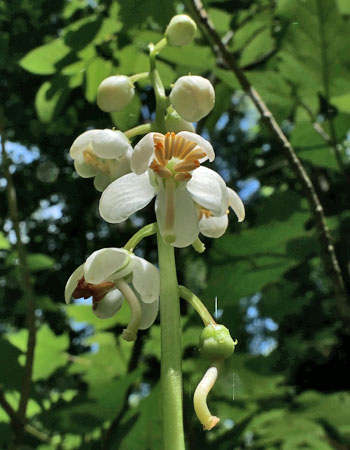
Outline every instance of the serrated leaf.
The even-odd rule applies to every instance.
[[[20,66],[26,70],[35,74],[46,75],[50,75],[55,73],[57,69],[57,63],[70,53],[70,49],[64,42],[60,37],[47,44],[37,48],[31,51],[19,61]]]
[[[65,352],[67,349],[69,344],[69,340],[67,335],[56,336],[47,325],[43,325],[36,333],[36,341],[37,339],[35,350],[33,372],[33,381],[47,378],[58,368],[66,364],[68,360],[67,354]],[[22,330],[17,333],[11,333],[6,336],[9,342],[24,353],[27,347],[27,342],[28,330]],[[20,362],[24,365],[25,355],[20,356]]]

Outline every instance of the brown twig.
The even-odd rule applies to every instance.
[[[1,129],[2,164],[5,177],[7,181],[7,189],[6,189],[9,211],[16,237],[16,243],[18,254],[21,283],[23,294],[27,307],[27,313],[26,317],[27,321],[28,335],[26,357],[22,384],[21,395],[18,410],[18,417],[21,423],[25,422],[26,411],[29,398],[32,376],[34,355],[36,340],[35,309],[32,282],[27,262],[26,253],[21,237],[16,191],[11,173],[9,168],[10,164],[10,160],[5,147],[5,132]]]
[[[311,180],[308,175],[290,143],[277,123],[274,117],[258,93],[249,81],[239,66],[234,56],[222,41],[202,4],[201,0],[192,0],[192,6],[198,22],[208,35],[215,48],[215,54],[219,53],[229,69],[234,73],[242,88],[249,96],[260,113],[262,122],[273,136],[279,145],[301,185],[308,201],[311,212],[317,229],[322,258],[325,266],[326,272],[330,278],[336,299],[337,308],[348,329],[350,330],[350,309],[347,300],[347,295],[341,272],[325,217],[324,211]]]
[[[7,414],[11,421],[11,425],[14,431],[23,430],[27,433],[41,441],[47,443],[51,442],[51,438],[47,434],[42,432],[31,425],[21,421],[17,413],[8,402],[3,392],[0,387],[0,404],[1,406]]]

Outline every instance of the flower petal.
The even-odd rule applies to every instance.
[[[142,311],[142,316],[140,324],[139,329],[144,330],[150,327],[154,322],[158,314],[159,306],[159,299],[151,303],[144,303],[140,298],[140,303]]]
[[[94,186],[98,192],[103,192],[106,188],[111,182],[111,178],[107,173],[103,172],[100,172],[96,174],[94,180]]]
[[[204,235],[211,238],[218,238],[224,234],[227,228],[228,224],[228,218],[227,214],[220,217],[210,217],[208,218],[204,217],[200,220],[199,224],[200,232]]]
[[[85,279],[88,283],[97,284],[119,278],[118,273],[128,265],[131,265],[128,273],[132,273],[132,267],[130,255],[126,250],[117,248],[103,248],[105,249],[98,250],[91,254],[87,259],[85,263],[84,270]]]
[[[98,173],[98,169],[92,165],[88,164],[85,160],[83,154],[77,155],[74,161],[74,166],[78,174],[83,178],[89,178],[94,176]]]
[[[93,309],[93,313],[98,317],[102,319],[106,319],[111,317],[115,315],[119,311],[122,306],[123,302],[123,297],[118,289],[114,289],[109,291],[101,301],[96,304],[96,309]]]
[[[130,173],[116,180],[108,186],[101,196],[99,208],[101,216],[108,222],[113,223],[120,223],[127,219],[130,215],[146,206],[151,201],[155,194],[155,189],[150,183],[148,173],[143,174],[139,176],[133,173]]]
[[[93,136],[101,130],[88,130],[77,137],[73,143],[70,149],[70,155],[73,159],[77,159],[78,155],[82,155],[82,152],[90,147],[91,149],[92,147],[92,140]]]
[[[187,131],[181,131],[181,132],[177,134],[182,137],[193,142],[197,143],[202,150],[207,154],[207,158],[203,158],[199,161],[204,162],[208,158],[211,163],[215,158],[215,153],[211,144],[207,140],[203,138],[199,135],[198,134]]]
[[[229,205],[233,210],[238,218],[238,222],[242,222],[244,220],[245,216],[245,208],[243,203],[241,199],[235,191],[230,188],[227,188],[229,197]]]
[[[201,166],[193,171],[192,177],[187,184],[187,189],[196,203],[212,212],[214,216],[223,216],[226,212],[228,208],[228,201],[229,203],[227,188],[223,179],[213,170]]]
[[[96,130],[97,132],[92,135],[92,144],[93,150],[96,155],[101,158],[112,159],[117,158],[122,155],[126,153],[131,147],[127,138],[123,133],[119,131],[115,131],[108,129],[102,130]]]
[[[152,264],[142,258],[132,255],[133,263],[134,266],[133,271],[133,276],[132,283],[135,289],[141,297],[142,301],[146,303],[150,303],[154,302],[159,298],[160,292],[160,278],[158,269]]]
[[[176,236],[176,240],[171,245],[182,248],[192,244],[198,236],[199,230],[198,218],[195,205],[190,195],[186,189],[186,184],[178,187],[175,191],[175,200],[174,198],[175,211],[174,232]],[[161,188],[157,195],[156,204],[156,215],[161,235],[163,234],[165,225],[166,198],[165,189]]]
[[[144,173],[148,168],[152,160],[154,152],[154,142],[153,137],[155,133],[151,132],[153,133],[149,133],[142,138],[134,148],[131,158],[130,162],[132,171],[138,175]]]
[[[69,304],[72,297],[72,295],[76,288],[78,284],[78,282],[82,277],[84,273],[84,264],[82,264],[74,271],[68,280],[65,287],[65,301],[68,305]]]

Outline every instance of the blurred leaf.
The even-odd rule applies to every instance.
[[[34,360],[33,377],[33,381],[47,378],[58,368],[66,364],[68,360],[67,355],[65,352],[69,344],[68,335],[56,336],[47,325],[43,325],[37,332],[36,337],[37,343],[36,343]],[[22,330],[16,333],[7,334],[7,338],[10,343],[19,349],[24,353],[27,347],[27,338],[28,334],[27,330]],[[24,364],[25,355],[22,355],[19,360]]]
[[[18,359],[21,354],[20,350],[5,339],[0,338],[0,368],[1,366],[0,375],[0,385],[3,385],[3,389],[14,390],[19,390],[21,385],[23,372],[22,367],[18,364]]]
[[[139,121],[139,119],[141,108],[141,103],[139,98],[136,94],[130,103],[122,110],[117,112],[111,113],[111,117],[114,125],[120,130],[125,131],[137,125]]]
[[[35,254],[32,253],[27,256],[27,260],[29,268],[32,272],[49,269],[52,269],[55,263],[55,262],[52,258],[47,255],[39,253]]]
[[[125,301],[120,311],[115,315],[108,319],[101,319],[94,315],[91,308],[91,305],[83,305],[71,304],[64,307],[65,310],[70,318],[77,322],[83,322],[93,326],[97,330],[104,330],[112,327],[118,324],[123,325],[127,325],[129,319],[130,313],[128,306]]]
[[[44,123],[49,123],[61,110],[69,94],[69,92],[65,83],[62,83],[62,79],[55,79],[51,82],[47,81],[42,84],[40,88],[37,92],[35,100],[35,105],[38,116],[40,120]]]
[[[19,63],[21,67],[28,71],[36,74],[45,75],[50,75],[55,73],[57,69],[56,64],[61,60],[68,55],[70,51],[69,47],[65,45],[64,41],[62,39],[58,38],[47,44],[37,48],[31,51],[25,56],[21,59]]]
[[[11,246],[11,245],[7,239],[1,231],[0,234],[0,250],[8,250]]]
[[[86,71],[86,78],[85,95],[87,100],[91,103],[95,101],[99,84],[106,78],[113,74],[113,66],[111,62],[98,57],[97,57],[88,64]]]
[[[64,43],[68,46],[72,48],[75,52],[80,50],[86,47],[94,38],[97,34],[102,24],[102,17],[97,15],[91,15],[88,17],[86,17],[70,24],[69,26],[65,27],[63,34]]]

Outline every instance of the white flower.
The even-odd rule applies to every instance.
[[[85,132],[75,139],[70,149],[70,155],[73,159],[75,168],[77,172],[81,177],[86,178],[94,177],[94,184],[96,189],[101,192],[113,181],[122,176],[130,172],[130,157],[132,149],[126,136],[122,132],[106,129],[102,130],[90,130]]]
[[[160,231],[164,240],[177,247],[184,247],[193,243],[199,235],[199,224],[198,207],[207,209],[216,217],[221,217],[225,215],[229,204],[229,197],[225,182],[216,172],[205,167],[200,167],[200,163],[208,159],[212,161],[215,157],[213,149],[210,143],[201,137],[191,132],[181,132],[176,135],[168,132],[165,136],[159,133],[149,133],[137,144],[131,157],[131,167],[134,172],[120,178],[107,187],[101,196],[100,205],[100,214],[109,223],[119,223],[127,219],[130,215],[144,207],[156,196],[156,202],[155,206],[157,219]]]
[[[215,102],[215,92],[213,87],[209,80],[200,76],[189,76],[181,76],[175,83],[170,94],[170,101],[173,107],[182,118],[190,122],[197,122],[208,114],[213,109]]]
[[[199,224],[200,232],[204,235],[208,237],[214,238],[218,238],[222,236],[225,232],[227,228],[228,224],[228,217],[229,209],[222,217],[215,217],[209,209],[199,208],[199,217],[200,221]],[[244,205],[242,201],[236,192],[230,188],[227,188],[229,199],[229,205],[235,213],[237,217],[239,222],[243,221],[245,217],[245,210]]]
[[[98,88],[97,95],[97,104],[100,109],[105,112],[111,112],[120,111],[129,104],[132,99],[134,95],[135,90],[132,82],[127,76],[121,75],[115,75],[107,78],[102,81]]]
[[[88,257],[85,263],[78,267],[72,274],[67,282],[65,290],[65,300],[68,304],[72,298],[93,298],[93,311],[99,318],[108,318],[114,315],[121,308],[124,297],[128,301],[132,314],[128,327],[124,332],[124,336],[129,340],[134,340],[138,329],[147,329],[153,324],[158,312],[160,285],[159,273],[156,267],[147,261],[123,249],[115,248],[105,248],[94,252]]]

